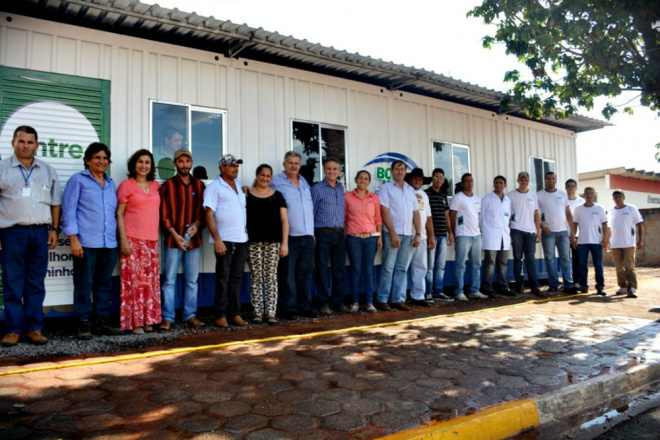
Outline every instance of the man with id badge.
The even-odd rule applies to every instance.
[[[34,157],[39,146],[37,131],[29,126],[20,126],[15,129],[11,143],[14,150],[14,155],[0,162],[0,262],[3,274],[2,278],[5,310],[5,334],[1,342],[4,347],[16,346],[22,332],[26,332],[27,340],[36,345],[45,345],[49,341],[41,332],[43,328],[43,304],[45,297],[45,280],[48,264],[48,250],[57,247],[60,224],[62,192],[55,169],[50,165]]]

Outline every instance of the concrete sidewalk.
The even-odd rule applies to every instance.
[[[130,358],[95,358],[16,365],[2,364],[0,380],[0,438],[135,439],[371,439],[393,434],[398,438],[502,439],[530,427],[563,417],[648,386],[660,379],[660,325],[655,322],[660,311],[660,279],[650,277],[640,287],[640,298],[581,296],[385,325],[318,335],[304,335],[305,324],[290,327],[292,336],[205,347],[181,348],[169,353],[142,353]],[[320,321],[307,326],[318,331],[337,326]],[[244,340],[258,337],[264,333],[250,330],[239,333]],[[16,374],[17,369],[55,368]],[[405,319],[412,315],[399,312],[390,316]]]

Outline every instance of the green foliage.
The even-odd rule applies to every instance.
[[[490,48],[497,43],[505,44],[507,54],[512,54],[530,70],[532,79],[522,79],[519,71],[506,72],[504,80],[514,84],[503,104],[522,108],[531,118],[554,116],[561,118],[576,113],[578,108],[593,109],[595,97],[604,96],[612,99],[625,91],[638,91],[640,104],[660,113],[660,1],[642,0],[483,0],[482,4],[469,12],[468,16],[480,17],[488,24],[495,24],[497,28],[494,36],[483,37],[483,47]],[[619,110],[609,102],[602,110],[602,115],[608,119]],[[622,111],[632,113],[629,102]]]

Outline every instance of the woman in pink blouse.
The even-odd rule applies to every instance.
[[[377,195],[367,190],[371,179],[370,173],[364,169],[357,173],[355,180],[357,186],[355,190],[345,193],[346,246],[351,266],[352,278],[352,289],[354,302],[350,308],[352,312],[358,312],[360,294],[365,292],[366,311],[372,313],[376,312],[373,302],[374,284],[374,260],[377,250],[382,249],[382,221],[380,211],[380,201]]]
[[[120,243],[120,252],[121,306],[120,321],[122,330],[130,330],[135,334],[142,334],[146,331],[152,331],[152,325],[161,322],[159,248],[159,208],[160,202],[159,185],[155,180],[155,169],[152,153],[142,148],[134,153],[128,162],[129,178],[121,183],[117,191],[117,221]]]

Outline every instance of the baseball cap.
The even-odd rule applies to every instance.
[[[220,158],[219,163],[220,166],[226,165],[237,164],[242,164],[244,160],[240,159],[236,159],[235,155],[229,154],[225,154]]]
[[[190,151],[188,149],[182,148],[175,151],[173,156],[173,160],[176,161],[180,156],[185,155],[189,156],[192,160],[192,155]]]

